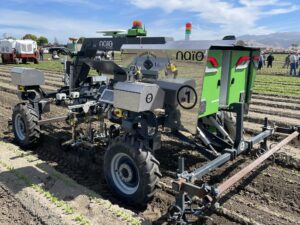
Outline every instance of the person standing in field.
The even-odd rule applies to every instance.
[[[43,61],[44,60],[43,55],[44,53],[43,48],[39,48],[39,50],[40,60]]]
[[[299,54],[300,53],[296,54],[296,61],[297,59],[296,64],[296,69],[298,69],[299,61]]]
[[[272,64],[274,60],[274,56],[270,53],[267,58],[267,68],[270,67],[272,68]]]
[[[292,54],[291,54],[289,59],[290,63],[290,75],[296,76],[296,64],[298,60],[296,54],[294,53]]]
[[[284,64],[283,64],[282,68],[285,68],[285,66],[288,70],[290,63],[290,54],[291,56],[290,52],[285,58]]]
[[[264,63],[264,56],[261,52],[259,59],[258,66],[258,70],[259,70],[263,67]]]

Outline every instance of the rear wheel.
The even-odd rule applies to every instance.
[[[106,180],[108,185],[115,194],[128,204],[144,208],[154,195],[155,187],[161,175],[159,171],[159,162],[154,157],[150,151],[139,149],[138,144],[132,144],[123,137],[118,137],[105,153],[104,160],[104,171]]]
[[[23,58],[22,61],[23,64],[26,64],[27,62],[27,58]]]
[[[13,111],[12,121],[15,140],[20,146],[24,147],[28,147],[38,142],[38,141],[40,137],[40,127],[38,124],[38,115],[35,111],[30,104],[21,104],[23,103],[16,105]]]

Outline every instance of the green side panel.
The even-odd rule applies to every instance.
[[[251,94],[253,90],[256,78],[257,72],[257,67],[258,61],[253,61],[249,69],[250,70],[248,74],[250,76],[248,80],[249,80],[250,85],[248,87],[246,94],[246,103],[250,103],[251,99]],[[259,57],[260,53],[259,51],[255,51],[252,53],[253,57]]]
[[[243,69],[236,69],[236,65],[240,57],[245,56],[249,56],[251,52],[247,51],[237,51],[233,50],[231,55],[231,59],[229,85],[227,100],[227,105],[240,102],[241,93],[245,95],[248,69],[247,68]]]
[[[214,69],[217,71],[213,72],[206,72],[205,75],[203,82],[203,87],[202,91],[201,102],[204,103],[205,107],[204,106],[205,111],[199,114],[199,118],[207,116],[218,112],[219,108],[220,87],[220,83],[222,68],[222,50],[210,50],[208,54],[208,57],[212,57],[216,59],[219,65],[217,68],[212,66],[210,62],[207,62],[207,68],[210,69]]]

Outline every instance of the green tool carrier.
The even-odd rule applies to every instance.
[[[241,102],[248,104],[250,101],[256,75],[256,68],[258,64],[259,52],[255,49],[245,48],[238,46],[232,48],[224,47],[225,48],[212,46],[208,51],[207,66],[206,64],[205,76],[203,82],[203,92],[202,90],[199,118],[202,118],[217,113],[222,108],[228,108],[231,104]]]

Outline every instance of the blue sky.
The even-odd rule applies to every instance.
[[[62,43],[67,42],[67,38],[71,36],[77,37],[82,36],[91,37],[99,36],[95,30],[118,29],[126,29],[130,27],[133,20],[142,20],[150,36],[170,36],[176,39],[184,39],[184,26],[187,21],[193,23],[192,39],[221,39],[224,35],[233,34],[237,35],[250,34],[266,34],[274,32],[296,31],[300,31],[300,1],[296,0],[217,0],[124,0],[122,1],[112,0],[0,0],[0,35],[5,33],[19,38],[28,33],[32,33],[38,36],[43,35],[47,37],[51,43],[55,37]]]

